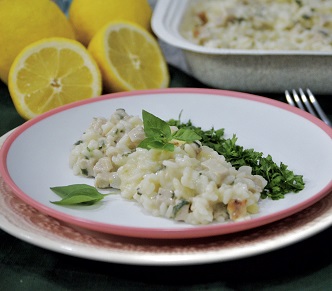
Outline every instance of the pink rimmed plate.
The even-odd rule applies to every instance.
[[[3,179],[19,198],[39,211],[62,221],[87,229],[105,233],[141,238],[169,239],[180,238],[194,238],[233,233],[261,226],[285,218],[310,206],[328,194],[332,188],[331,174],[332,170],[332,130],[319,120],[306,113],[282,103],[266,98],[248,94],[228,91],[204,89],[164,89],[111,94],[65,106],[47,113],[27,122],[13,132],[5,142],[1,150],[1,161],[0,168]],[[182,110],[182,120],[191,119],[193,123],[207,129],[213,127],[224,128],[227,136],[237,135],[239,144],[271,155],[276,162],[284,162],[293,171],[304,176],[306,184],[305,189],[298,194],[288,193],[285,199],[274,201],[268,199],[261,201],[260,212],[249,220],[240,222],[218,223],[202,226],[194,226],[158,217],[154,217],[144,212],[141,207],[134,202],[125,200],[118,196],[109,196],[100,204],[89,207],[60,207],[49,202],[59,199],[49,187],[81,183],[93,184],[93,180],[73,175],[68,165],[69,153],[72,145],[80,136],[94,117],[109,116],[118,108],[123,108],[130,114],[141,115],[142,108],[164,119],[177,118]]]

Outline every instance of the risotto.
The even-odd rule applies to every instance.
[[[209,147],[201,145],[199,141],[188,143],[173,141],[175,145],[174,151],[168,151],[156,149],[146,149],[137,147],[141,141],[145,139],[145,135],[142,121],[139,117],[129,115],[122,109],[117,109],[109,119],[96,117],[81,137],[75,144],[70,154],[70,165],[75,175],[83,175],[89,177],[94,177],[96,188],[106,188],[111,187],[119,189],[122,197],[136,201],[152,215],[164,217],[192,224],[206,224],[217,221],[239,220],[249,218],[251,214],[258,212],[261,193],[267,183],[263,177],[251,173],[251,167],[243,166],[236,170],[230,163],[226,162],[224,157]],[[171,127],[172,131],[176,131],[177,127]]]
[[[306,50],[331,51],[332,47],[332,1],[328,0],[215,0],[199,0],[191,4],[185,16],[182,29],[182,33],[185,38],[194,43],[200,45],[214,48],[237,49],[285,50]]]

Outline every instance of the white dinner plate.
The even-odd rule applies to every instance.
[[[158,265],[162,266],[179,265],[188,265],[228,261],[264,253],[290,245],[312,236],[332,226],[332,192],[328,195],[313,205],[298,213],[273,223],[250,230],[231,234],[197,239],[175,240],[151,240],[118,236],[91,231],[70,225],[41,213],[17,197],[0,176],[0,228],[19,239],[40,247],[57,252],[72,256],[114,263],[122,263],[136,265]],[[0,147],[9,134],[0,137]]]
[[[20,199],[41,212],[68,223],[91,230],[119,235],[143,238],[187,238],[204,237],[232,233],[264,225],[289,216],[310,206],[328,194],[332,188],[331,174],[332,170],[332,130],[318,119],[304,112],[283,103],[266,98],[248,94],[220,90],[200,89],[165,89],[112,94],[72,104],[56,109],[27,122],[14,131],[5,142],[1,150],[1,161],[0,168],[3,179]],[[93,184],[93,180],[73,175],[68,163],[69,155],[72,146],[79,138],[94,117],[108,117],[118,108],[124,108],[130,115],[141,115],[142,108],[164,119],[177,118],[182,110],[182,121],[190,119],[194,124],[205,129],[216,128],[225,128],[226,138],[236,134],[240,145],[271,155],[277,163],[282,162],[297,174],[303,175],[306,185],[304,190],[297,194],[290,193],[283,199],[276,201],[265,199],[260,204],[260,212],[248,220],[239,222],[217,223],[201,226],[195,226],[149,215],[136,203],[117,196],[108,196],[102,203],[89,207],[62,207],[49,202],[59,199],[50,189],[50,187],[81,183]]]

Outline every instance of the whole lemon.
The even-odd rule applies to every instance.
[[[0,79],[7,84],[8,80],[8,74],[12,63],[21,50],[31,43],[46,37],[62,37],[74,39],[75,35],[72,27],[65,15],[56,4],[49,0],[0,0]]]
[[[98,30],[109,22],[118,20],[129,21],[137,24],[150,31],[150,23],[152,12],[152,10],[147,0],[73,0],[69,9],[69,19],[73,26],[75,31],[77,40],[78,40],[86,46],[88,45],[91,39]]]

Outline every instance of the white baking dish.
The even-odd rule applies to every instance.
[[[285,89],[289,89],[303,87],[307,87],[317,94],[327,94],[332,92],[332,52],[309,51],[253,50],[218,49],[205,47],[193,44],[184,38],[180,32],[180,28],[184,14],[190,2],[196,0],[159,0],[156,5],[152,19],[152,29],[159,39],[175,47],[182,49],[188,66],[193,76],[202,82],[209,86],[217,88],[241,91],[263,93],[283,93]]]

